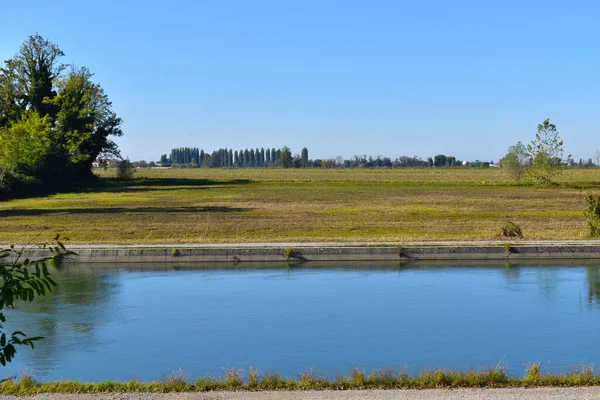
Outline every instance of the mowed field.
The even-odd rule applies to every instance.
[[[184,169],[162,170],[138,169],[133,181],[122,183],[114,180],[115,170],[101,171],[99,183],[81,191],[0,202],[0,244],[25,243],[35,237],[47,239],[58,233],[69,238],[73,244],[108,243],[140,244],[145,243],[308,242],[318,241],[335,242],[369,241],[373,242],[498,239],[499,228],[508,217],[521,226],[526,239],[587,239],[584,196],[587,191],[600,190],[600,169],[572,169],[555,178],[556,184],[548,187],[514,183],[501,169],[458,169],[335,170],[311,169],[300,170],[264,169]]]

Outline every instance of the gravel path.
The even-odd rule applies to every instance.
[[[77,399],[86,400],[222,400],[345,400],[433,400],[450,399],[473,400],[495,400],[499,399],[534,400],[600,399],[600,388],[558,388],[510,389],[470,389],[448,390],[396,390],[332,391],[280,392],[224,392],[202,393],[152,394],[117,394],[79,395],[75,394],[55,395],[47,394],[30,397],[36,400],[73,400]],[[13,400],[18,397],[5,396],[1,399]]]
[[[520,245],[541,246],[569,246],[578,245],[582,246],[591,245],[600,245],[600,240],[517,240],[513,241],[495,240],[483,240],[479,241],[456,241],[402,242],[275,242],[233,243],[197,243],[145,244],[82,244],[77,245],[73,244],[68,245],[69,249],[121,248],[170,248],[174,247],[181,248],[195,247],[206,248],[248,248],[275,247],[277,248],[288,247],[300,248],[305,247],[331,247],[382,246],[386,245],[393,246],[473,246],[502,245],[508,242]]]

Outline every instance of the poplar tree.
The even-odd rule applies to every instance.
[[[305,147],[304,147],[301,152],[301,164],[303,168],[306,168],[308,165],[308,149]]]

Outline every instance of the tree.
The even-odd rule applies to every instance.
[[[516,182],[520,181],[527,171],[529,164],[529,157],[527,152],[527,148],[519,141],[516,145],[510,146],[506,155],[503,161],[503,165]]]
[[[308,155],[308,149],[305,147],[304,147],[301,152],[301,165],[304,169],[305,168],[308,166],[308,160],[309,162]]]
[[[0,250],[0,362],[3,366],[12,361],[17,351],[16,346],[23,345],[34,348],[34,342],[43,338],[41,337],[27,337],[25,333],[17,330],[8,335],[4,330],[4,325],[7,320],[3,309],[13,309],[15,304],[21,301],[33,301],[35,297],[42,296],[51,291],[56,284],[51,277],[48,266],[58,267],[62,258],[76,253],[67,251],[57,235],[54,246],[41,245],[39,249],[51,251],[49,256],[34,260],[26,259],[27,248],[18,250],[13,246],[7,249]]]
[[[562,171],[563,142],[560,138],[555,125],[550,123],[550,119],[545,119],[543,123],[538,125],[536,137],[527,147],[527,154],[533,161],[533,165],[528,169],[528,173],[539,183],[549,183],[552,177]]]
[[[67,71],[64,65],[58,62],[65,55],[56,45],[36,34],[32,36],[22,45],[18,54],[6,61],[0,71],[0,164],[8,164],[21,172],[48,183],[74,180],[93,176],[91,171],[93,162],[99,157],[119,156],[118,148],[109,136],[122,136],[121,121],[112,109],[112,105],[101,86],[91,81],[93,74],[85,68],[71,68]],[[6,161],[8,152],[19,159]],[[37,154],[33,163],[28,157],[33,153]],[[17,135],[20,139],[14,140]]]
[[[440,154],[434,156],[434,160],[433,162],[434,166],[438,167],[442,167],[446,166],[447,160],[447,159],[446,155]]]
[[[284,168],[291,168],[293,163],[292,154],[290,150],[287,146],[284,146],[280,151],[280,152],[278,156],[279,165],[283,167]]]
[[[122,180],[132,180],[135,173],[135,169],[132,163],[127,159],[126,159],[119,162],[117,170],[117,179]]]

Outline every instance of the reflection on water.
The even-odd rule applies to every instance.
[[[371,369],[407,367],[414,372],[426,367],[462,368],[503,364],[510,370],[521,375],[525,362],[540,361],[551,371],[600,360],[596,334],[600,327],[600,264],[571,262],[552,265],[513,265],[472,263],[460,265],[412,263],[408,264],[371,263],[274,265],[246,265],[222,269],[139,265],[117,269],[113,266],[81,265],[70,267],[57,274],[58,287],[50,294],[23,305],[9,314],[9,321],[29,334],[46,336],[33,350],[19,349],[15,363],[5,369],[5,376],[26,368],[40,379],[124,380],[136,378],[150,381],[179,368],[191,376],[220,375],[224,369],[256,367],[264,371],[292,374],[311,368],[327,374],[346,373],[353,367]]]
[[[593,303],[600,304],[600,266],[593,267],[586,267],[586,276],[588,284],[588,301],[590,304]]]

